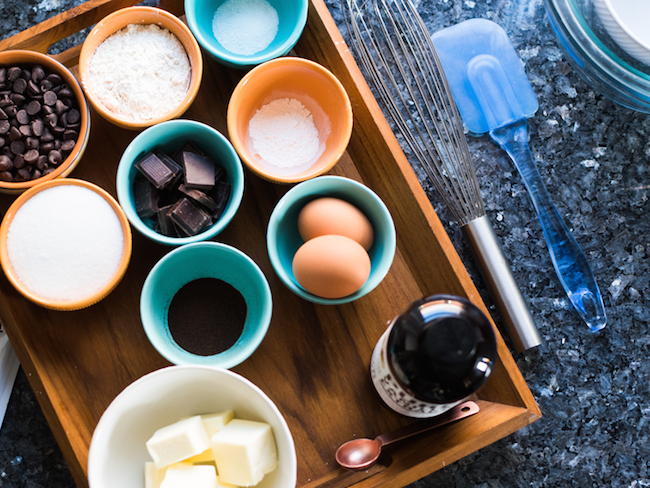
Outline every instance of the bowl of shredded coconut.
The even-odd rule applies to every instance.
[[[299,57],[284,57],[265,62],[248,72],[237,85],[231,96],[227,112],[227,123],[230,139],[246,167],[262,178],[278,183],[290,184],[302,181],[324,174],[332,168],[344,154],[351,136],[353,121],[351,103],[343,86],[333,74],[320,64]]]
[[[308,0],[185,0],[184,4],[187,22],[198,41],[208,54],[222,64],[230,67],[246,69],[287,54],[294,46],[301,35],[306,24],[308,7]]]
[[[132,238],[128,220],[116,200],[102,188],[83,180],[75,179],[57,179],[41,183],[22,193],[11,205],[5,215],[0,226],[0,264],[5,274],[14,287],[24,296],[33,302],[46,308],[63,311],[78,310],[92,305],[103,299],[117,286],[127,269],[131,256]]]
[[[129,129],[138,130],[181,116],[190,106],[198,93],[203,71],[203,63],[200,47],[189,28],[178,18],[167,11],[158,8],[141,6],[121,9],[109,15],[96,24],[87,37],[82,47],[79,60],[79,72],[82,86],[90,103],[105,119],[118,126]]]

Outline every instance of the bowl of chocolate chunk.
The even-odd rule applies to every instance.
[[[273,401],[256,385],[239,374],[224,369],[202,366],[170,366],[146,374],[125,388],[110,404],[101,417],[92,435],[88,458],[88,481],[90,488],[181,487],[185,488],[254,486],[258,488],[287,488],[297,486],[297,458],[294,440],[284,417]]]
[[[200,48],[191,31],[179,18],[164,10],[153,7],[137,6],[118,10],[98,22],[84,41],[79,58],[79,72],[82,86],[90,102],[100,115],[112,123],[123,128],[138,130],[181,116],[189,107],[197,95],[203,72],[203,61]]]
[[[243,196],[244,186],[244,171],[238,155],[228,140],[214,128],[199,122],[182,119],[177,119],[152,126],[141,133],[132,141],[123,154],[117,170],[117,197],[130,222],[140,233],[159,243],[172,246],[186,244],[213,238],[227,226],[236,214]]]
[[[89,110],[81,87],[70,71],[63,65],[49,56],[35,51],[20,50],[0,51],[0,193],[18,194],[38,183],[69,175],[79,162],[87,145],[90,127]]]
[[[225,368],[235,367],[251,356],[265,337],[272,316],[272,297],[267,279],[256,263],[248,256],[232,246],[215,242],[199,242],[179,247],[166,254],[152,269],[146,279],[141,292],[140,309],[142,323],[146,334],[152,344],[161,355],[174,364],[191,364],[215,366]]]

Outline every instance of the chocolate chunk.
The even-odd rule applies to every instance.
[[[229,182],[223,181],[219,181],[216,185],[214,189],[211,194],[212,197],[215,202],[217,208],[212,213],[212,217],[215,222],[221,217],[228,203],[231,191],[231,186]]]
[[[183,155],[182,157],[183,152],[189,152],[200,155],[204,156],[206,154],[191,140],[186,142],[182,148],[173,155],[173,159],[180,165],[184,164],[183,163]]]
[[[171,220],[184,232],[191,236],[198,234],[203,229],[212,222],[210,215],[195,205],[187,198],[183,198],[177,202],[169,212]]]
[[[154,153],[150,152],[145,155],[142,159],[135,163],[136,168],[158,189],[165,188],[168,184],[174,180],[175,176],[174,172]]]
[[[194,201],[207,209],[210,213],[214,212],[217,208],[217,204],[212,198],[201,191],[193,188],[187,188],[184,184],[180,184],[178,190]]]
[[[182,155],[184,173],[184,182],[186,187],[202,190],[209,190],[215,185],[215,166],[211,159],[202,155],[189,152],[183,152]]]
[[[178,237],[178,233],[176,231],[170,216],[170,212],[174,205],[168,205],[159,209],[156,215],[156,232],[172,237]]]
[[[148,179],[141,177],[136,177],[134,183],[134,197],[136,212],[142,218],[146,218],[154,216],[158,211],[158,205],[157,190]]]

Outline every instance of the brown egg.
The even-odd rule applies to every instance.
[[[307,291],[322,298],[341,298],[356,292],[365,282],[370,274],[371,266],[369,255],[359,243],[347,237],[338,235],[325,235],[311,239],[301,246],[294,256],[292,266],[294,275],[299,284]]]
[[[300,211],[297,222],[299,233],[305,242],[315,237],[326,235],[340,235],[349,237],[359,243],[367,251],[372,245],[374,238],[373,226],[368,219],[358,208],[346,201],[337,198],[323,197],[308,202]]]

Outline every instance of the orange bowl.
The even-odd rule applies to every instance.
[[[158,8],[141,6],[120,9],[107,16],[96,24],[87,37],[82,46],[79,59],[79,73],[82,86],[90,103],[99,114],[113,124],[126,129],[139,130],[156,124],[160,122],[180,117],[189,107],[195,99],[199,89],[203,72],[203,59],[199,45],[189,28],[177,17],[166,11]],[[116,114],[105,107],[89,87],[88,83],[90,62],[98,46],[109,37],[130,24],[154,24],[166,29],[176,36],[184,48],[189,60],[191,72],[190,84],[187,93],[181,103],[162,116],[143,121],[135,121],[127,117]]]
[[[81,116],[81,122],[78,139],[74,147],[65,160],[61,162],[53,172],[33,180],[21,182],[10,182],[0,181],[0,193],[18,194],[38,184],[66,176],[70,174],[80,161],[88,142],[90,127],[90,115],[86,99],[79,83],[74,76],[64,65],[47,55],[35,51],[23,50],[9,50],[0,52],[0,67],[41,65],[49,71],[59,74],[72,90],[79,107],[79,112]]]
[[[248,168],[259,176],[270,181],[287,184],[303,181],[324,174],[336,164],[345,151],[352,132],[353,116],[350,100],[342,84],[328,69],[314,62],[296,57],[283,57],[266,62],[253,69],[242,78],[231,95],[227,113],[227,124],[231,142]],[[315,161],[309,161],[293,167],[281,167],[263,159],[253,145],[249,129],[250,121],[261,108],[275,100],[285,98],[298,100],[310,112],[318,134],[321,153]]]
[[[12,204],[7,211],[0,225],[0,265],[11,284],[24,296],[33,302],[46,308],[63,311],[77,310],[93,305],[107,296],[118,284],[124,275],[130,260],[132,248],[132,238],[129,223],[123,211],[115,199],[103,189],[87,181],[69,178],[53,180],[39,184],[21,194]],[[36,195],[43,191],[62,185],[80,187],[90,190],[105,200],[117,216],[123,237],[123,246],[121,258],[112,276],[101,278],[104,280],[99,289],[85,296],[68,300],[47,298],[35,292],[21,281],[13,266],[9,256],[8,243],[8,236],[12,224],[19,211]],[[68,268],[79,267],[78,262],[73,259],[61,249],[52,244],[51,256],[38,256],[38,259],[57,258],[64,256],[71,261],[66,261]],[[76,205],[82,214],[83,210],[82,205]]]

